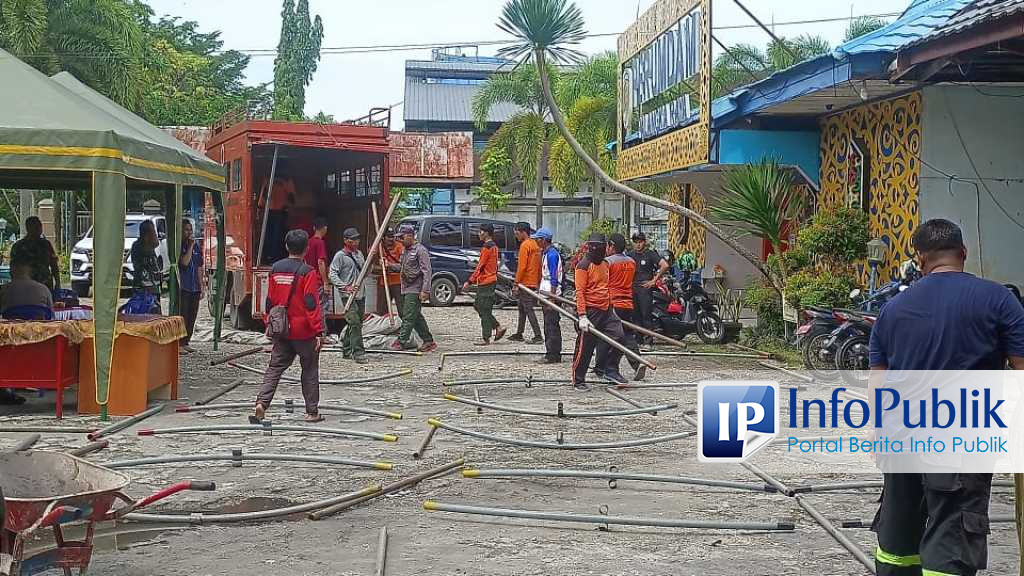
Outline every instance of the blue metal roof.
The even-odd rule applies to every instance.
[[[930,33],[943,25],[958,12],[971,4],[973,0],[915,0],[899,18],[885,27],[847,42],[834,50],[837,55],[873,52],[894,52]]]

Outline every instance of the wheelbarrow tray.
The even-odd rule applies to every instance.
[[[47,511],[60,506],[72,507],[81,510],[81,514],[77,516],[76,521],[98,521],[103,519],[111,509],[120,492],[130,484],[130,477],[123,473],[109,469],[64,453],[44,451],[31,451],[12,453],[0,453],[0,483],[2,487],[6,510],[6,530],[20,532],[29,528],[45,515]]]

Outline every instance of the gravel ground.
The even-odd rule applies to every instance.
[[[140,533],[100,539],[89,574],[109,576],[244,574],[268,571],[279,576],[373,574],[380,526],[389,530],[388,574],[605,575],[857,575],[869,573],[790,498],[777,494],[705,487],[619,481],[614,490],[603,480],[551,479],[467,479],[453,473],[317,522],[300,515],[261,524],[206,525],[156,530],[145,524],[122,524]],[[371,384],[322,386],[322,401],[402,412],[400,421],[329,412],[324,426],[398,434],[398,443],[290,433],[136,436],[136,429],[246,422],[244,409],[178,414],[169,410],[111,438],[111,448],[90,457],[97,462],[170,454],[253,452],[329,455],[395,463],[393,471],[313,464],[247,463],[240,467],[216,464],[180,464],[131,469],[131,496],[142,496],[180,479],[216,480],[217,492],[184,492],[146,510],[150,512],[202,511],[209,513],[259,510],[312,501],[399,479],[464,456],[473,467],[608,469],[722,479],[764,485],[755,475],[738,465],[704,465],[697,462],[695,438],[629,449],[574,451],[512,447],[439,430],[422,461],[411,456],[427,431],[427,417],[496,435],[547,442],[597,442],[663,435],[693,428],[682,419],[684,409],[695,409],[695,388],[635,390],[626,394],[644,403],[679,403],[679,410],[610,418],[557,419],[483,410],[442,399],[443,381],[472,378],[568,378],[569,363],[547,367],[534,363],[539,354],[449,358],[439,372],[440,351],[468,351],[480,328],[471,307],[424,310],[441,349],[425,357],[373,355],[369,365],[358,366],[333,352],[322,355],[321,378],[347,379],[412,369],[409,376]],[[782,520],[796,523],[796,530],[771,533],[615,526],[603,531],[592,525],[425,512],[424,501],[594,514],[607,507],[608,515],[708,520]],[[451,392],[489,402],[537,410],[595,411],[630,408],[602,390],[578,393],[564,385],[503,383],[451,388]],[[241,377],[250,380],[216,402],[250,402],[256,392],[255,376],[224,366],[209,368],[209,360],[247,347],[226,344],[215,354],[211,344],[196,343],[197,353],[182,359],[181,401],[198,398]],[[778,373],[764,374],[754,360],[726,358],[655,358],[659,368],[648,382],[688,382],[712,378],[785,378]],[[876,479],[876,475],[842,474],[777,446],[758,453],[753,462],[790,485]],[[807,496],[830,520],[871,519],[876,508],[877,489]],[[1014,573],[1019,556],[1011,523],[993,525],[988,575]],[[52,396],[32,400],[27,411],[0,410],[0,424],[52,424]],[[38,447],[55,449],[85,444],[82,435],[45,435]],[[874,547],[873,534],[861,528],[843,531],[869,555]],[[1013,495],[1003,487],[993,496],[992,513],[1010,514]],[[301,415],[272,410],[269,417],[280,423],[301,424]],[[301,399],[298,385],[284,383],[277,397]],[[95,418],[70,416],[64,425],[96,425]],[[540,349],[502,341],[492,350]],[[240,361],[263,368],[268,356],[262,354]],[[0,436],[0,448],[18,441],[13,434]],[[514,311],[501,311],[498,320],[514,322]]]

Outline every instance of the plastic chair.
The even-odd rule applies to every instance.
[[[45,320],[43,321],[54,320],[53,310],[45,306],[35,305],[24,305],[22,306],[17,306],[6,309],[2,314],[3,318],[9,320]]]
[[[119,310],[120,313],[126,315],[141,315],[150,314],[156,308],[157,300],[155,295],[143,292],[135,292],[129,299]]]

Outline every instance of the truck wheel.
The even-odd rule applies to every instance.
[[[430,296],[430,301],[433,306],[439,306],[443,307],[450,306],[454,301],[457,292],[457,288],[455,284],[451,279],[445,278],[437,278],[432,281]]]
[[[91,284],[88,282],[73,282],[71,286],[73,290],[77,297],[82,298],[86,298],[89,296]]]
[[[231,325],[233,329],[241,331],[253,330],[254,323],[251,314],[251,299],[248,298],[241,303],[233,307],[231,317]]]

